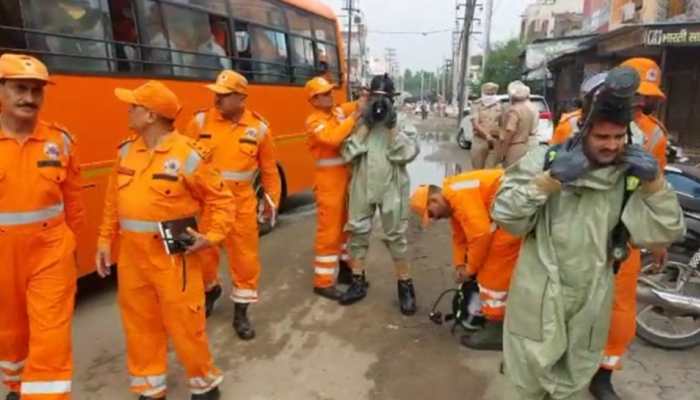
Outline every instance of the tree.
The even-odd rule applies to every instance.
[[[472,92],[477,96],[480,92],[480,87],[482,83],[489,82],[494,82],[500,85],[500,92],[505,92],[508,85],[512,81],[521,79],[520,55],[524,49],[524,44],[517,39],[512,39],[506,42],[502,42],[495,44],[494,48],[490,53],[480,82],[472,82]]]

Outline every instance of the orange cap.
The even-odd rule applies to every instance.
[[[122,101],[131,104],[141,106],[163,117],[174,120],[182,108],[176,95],[166,86],[161,82],[151,80],[133,90],[118,88],[114,91],[116,97]]]
[[[227,94],[236,93],[244,95],[248,95],[248,81],[244,76],[232,70],[223,70],[218,76],[216,82],[205,86],[215,93],[224,95]]]
[[[424,228],[429,225],[430,219],[428,213],[429,187],[426,185],[420,185],[413,194],[410,199],[410,206],[413,211],[421,218],[421,223]]]
[[[323,77],[317,77],[308,81],[305,86],[305,89],[307,93],[307,97],[310,101],[314,96],[321,94],[327,93],[333,90],[334,86],[330,83]]]
[[[644,96],[659,97],[664,99],[667,97],[660,88],[661,80],[661,71],[658,65],[652,59],[639,57],[629,59],[622,63],[620,66],[629,67],[637,71],[641,80],[637,93]]]
[[[42,62],[35,58],[27,55],[6,53],[0,56],[0,79],[30,79],[43,81],[48,83],[52,83],[49,79],[49,73],[47,68]]]

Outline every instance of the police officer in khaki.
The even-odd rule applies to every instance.
[[[474,102],[472,108],[472,116],[471,121],[473,129],[473,133],[471,153],[471,161],[473,169],[481,169],[494,167],[496,163],[496,147],[500,140],[500,128],[499,124],[503,113],[503,107],[500,102],[497,95],[499,89],[499,85],[493,82],[489,82],[482,85],[481,90],[481,98]]]
[[[529,100],[530,92],[530,88],[520,81],[513,81],[508,86],[508,92],[511,104],[509,109],[506,112],[503,119],[503,134],[500,147],[502,154],[504,166],[506,168],[518,161],[528,150],[528,143],[530,135],[535,131],[537,119]]]

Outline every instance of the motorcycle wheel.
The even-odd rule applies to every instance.
[[[689,316],[670,313],[662,307],[654,305],[639,303],[637,309],[637,336],[654,346],[666,349],[676,350],[689,348],[700,345],[700,315]],[[674,252],[670,252],[666,268],[661,274],[643,275],[670,289],[674,289],[682,270],[689,268],[689,256]],[[691,278],[683,287],[682,292],[687,295],[700,296],[700,281]],[[651,266],[652,262],[649,256],[644,256],[642,266],[642,274]]]
[[[468,150],[471,148],[471,142],[467,140],[464,136],[464,132],[461,128],[457,136],[457,142],[459,147],[463,149]]]

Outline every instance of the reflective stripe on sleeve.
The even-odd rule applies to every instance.
[[[345,165],[346,163],[344,159],[339,157],[335,158],[332,158],[320,159],[316,161],[316,165],[319,167],[325,167],[338,166]]]
[[[466,189],[474,189],[479,187],[481,183],[477,180],[465,180],[463,181],[455,182],[451,184],[450,183],[450,188],[455,191]]]
[[[196,114],[195,117],[196,122],[200,129],[204,128],[206,120],[206,115],[204,112],[200,112]]]
[[[64,147],[64,155],[66,156],[70,156],[72,143],[70,136],[66,133],[62,131],[62,135]]]
[[[652,134],[650,139],[649,139],[647,151],[653,151],[663,136],[664,134],[662,130],[657,126],[653,133]]]
[[[125,159],[128,154],[131,146],[131,142],[128,142],[124,144],[119,148],[119,155],[120,159]]]
[[[185,161],[184,167],[184,171],[186,175],[191,175],[198,167],[202,159],[198,152],[194,150],[192,150]]]
[[[251,181],[255,176],[257,170],[249,171],[227,171],[225,170],[220,173],[224,180],[237,181]]]
[[[35,223],[52,219],[61,215],[64,211],[64,203],[60,203],[55,205],[34,211],[20,212],[4,212],[0,213],[0,225],[11,226]]]

